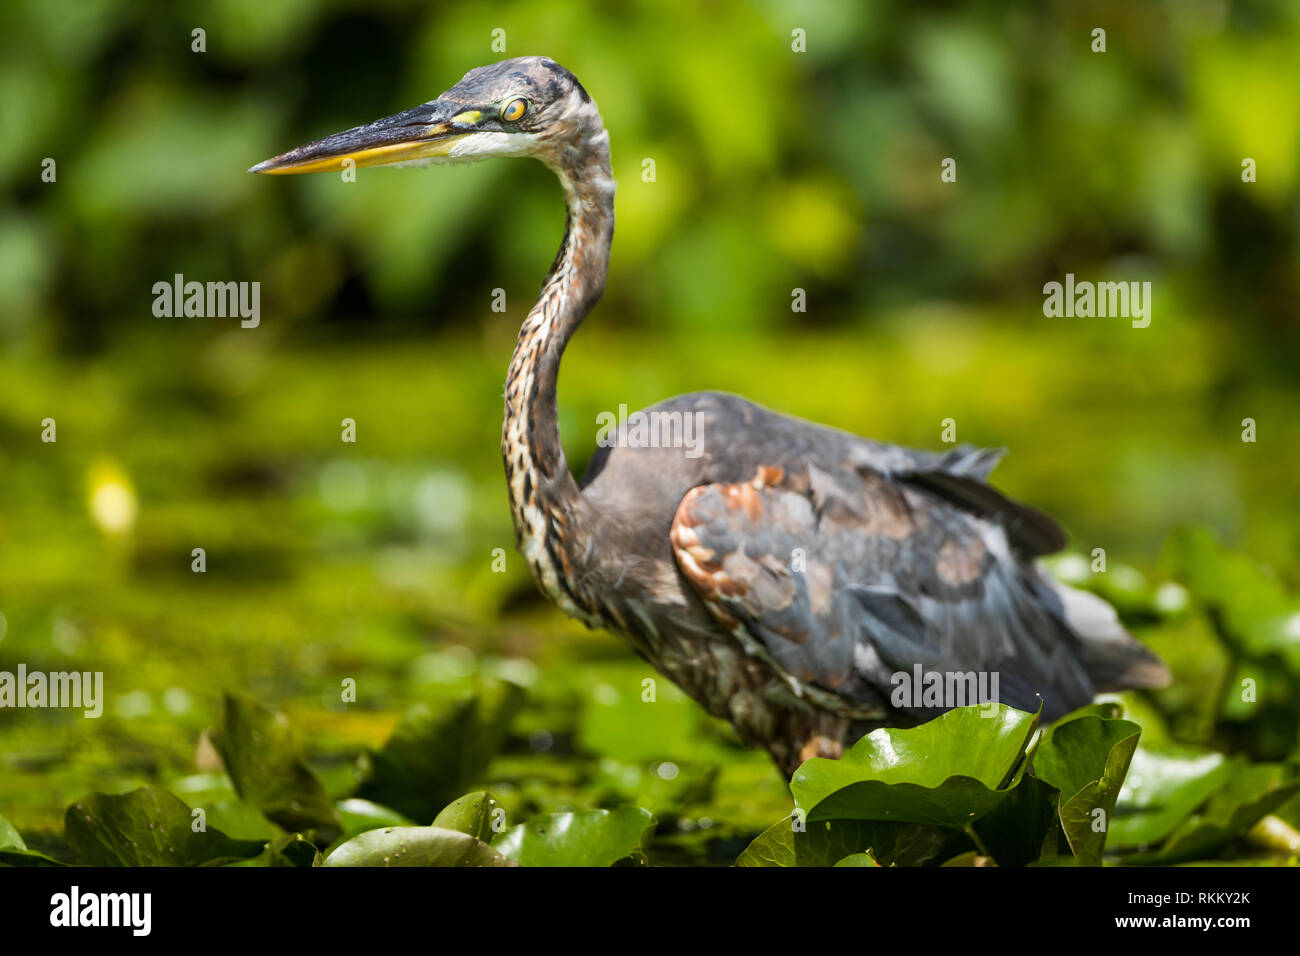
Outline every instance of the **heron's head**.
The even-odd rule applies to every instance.
[[[594,103],[573,74],[548,57],[532,56],[509,59],[469,71],[457,84],[436,99],[406,111],[323,138],[257,164],[248,171],[256,173],[283,174],[337,171],[351,163],[356,167],[388,165],[415,166],[473,161],[494,156],[532,156],[558,166],[567,152],[604,133]]]

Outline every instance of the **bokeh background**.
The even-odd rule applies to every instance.
[[[1276,617],[1300,586],[1297,450],[1300,446],[1300,6],[1285,0],[983,2],[433,3],[414,0],[219,0],[191,3],[7,0],[0,24],[0,668],[104,670],[106,714],[96,722],[58,711],[0,712],[0,811],[29,834],[59,831],[64,805],[88,792],[163,781],[185,796],[222,787],[200,738],[223,687],[249,692],[289,712],[321,773],[342,791],[361,747],[383,742],[406,707],[455,699],[491,677],[526,685],[528,701],[486,776],[505,803],[534,809],[638,799],[682,833],[683,854],[724,855],[788,809],[788,796],[764,756],[747,752],[664,683],[651,718],[639,698],[645,666],[608,635],[588,633],[542,602],[515,556],[498,450],[502,383],[514,336],[561,238],[564,210],[552,176],[533,162],[276,179],[246,175],[247,166],[300,143],[430,100],[472,67],[510,55],[547,53],[573,70],[599,103],[612,139],[619,219],[607,295],[568,349],[559,393],[564,441],[575,470],[590,456],[598,413],[702,388],[733,390],[776,409],[901,444],[938,448],[942,419],[955,419],[959,440],[1010,448],[996,483],[1061,518],[1078,556],[1106,549],[1106,577],[1069,558],[1060,572],[1104,591],[1174,664],[1180,683],[1148,706],[1153,738],[1284,755],[1294,743],[1294,682],[1279,684],[1273,712],[1282,729],[1267,744],[1215,710],[1239,654],[1216,643],[1212,616],[1187,609],[1187,555],[1229,547]],[[1152,323],[1043,317],[1042,284],[1070,272],[1080,279],[1152,281]],[[260,281],[262,322],[154,317],[152,285],[179,273],[191,280]],[[341,443],[341,419],[356,419],[358,442]],[[357,704],[338,701],[346,677],[358,683]],[[943,158],[956,158],[957,182],[940,182]],[[207,549],[207,573],[190,572],[195,547]],[[57,443],[41,442],[43,419],[57,420]],[[1094,28],[1107,29],[1107,52],[1091,52]],[[807,312],[791,312],[792,289],[806,290]],[[492,289],[505,289],[508,312],[492,312]],[[1257,161],[1258,182],[1241,181],[1245,157]],[[1242,442],[1242,419],[1257,422],[1257,442]],[[45,157],[57,161],[57,182],[40,179]],[[494,548],[508,552],[506,573],[492,571]],[[206,53],[191,52],[193,29],[205,30]],[[226,818],[240,836],[266,825]],[[806,30],[806,52],[792,52],[792,30]]]

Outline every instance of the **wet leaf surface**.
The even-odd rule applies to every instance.
[[[467,834],[437,827],[391,827],[367,831],[335,848],[322,862],[321,866],[400,867],[508,867],[519,865],[487,844]]]
[[[1023,772],[1026,750],[1038,721],[1035,716],[999,704],[986,708],[975,706],[959,708],[918,727],[899,730],[881,729],[863,738],[838,760],[815,758],[804,763],[793,776],[791,787],[797,806],[808,814],[808,820],[859,819],[922,823],[958,829],[976,821],[1004,799],[1016,775]]]
[[[138,789],[122,795],[92,794],[71,805],[66,813],[66,839],[81,861],[96,866],[181,866],[216,865],[257,856],[266,845],[260,841],[234,840],[212,827],[195,832],[195,817],[190,807],[166,790],[151,787]]]
[[[645,842],[656,821],[650,813],[638,807],[626,805],[613,810],[587,810],[555,813],[512,828],[492,839],[493,847],[525,866],[610,866],[624,858],[642,856]]]

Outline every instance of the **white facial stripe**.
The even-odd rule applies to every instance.
[[[500,156],[529,156],[535,146],[534,138],[530,134],[482,131],[468,134],[453,144],[445,155],[423,157],[384,165],[399,168],[419,168],[428,166],[475,162],[483,159]]]
[[[482,156],[512,156],[525,155],[533,148],[534,138],[527,134],[490,131],[472,133],[456,143],[448,153],[448,158],[474,158]]]

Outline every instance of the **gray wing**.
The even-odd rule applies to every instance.
[[[1164,667],[1125,632],[1106,603],[1060,587],[1040,573],[1028,557],[1059,546],[1060,531],[1049,519],[1002,496],[982,482],[998,455],[964,448],[939,456],[865,443],[863,457],[875,460],[830,473],[808,464],[799,471],[761,466],[749,482],[701,484],[681,500],[672,525],[671,541],[679,567],[716,618],[735,633],[753,641],[787,673],[803,684],[828,691],[852,707],[885,708],[899,672],[998,673],[1000,701],[1035,711],[1041,694],[1045,718],[1051,719],[1089,701],[1100,684],[1159,684]],[[922,719],[943,708],[898,707]],[[1091,615],[1088,634],[1074,625]]]
[[[856,458],[861,466],[944,499],[973,515],[993,521],[1001,525],[1011,546],[1023,556],[1032,557],[1054,553],[1065,546],[1066,536],[1057,523],[1039,510],[1008,498],[986,483],[988,476],[1005,453],[1005,449],[984,449],[962,444],[944,453],[934,453],[871,442],[864,439],[859,441]]]

